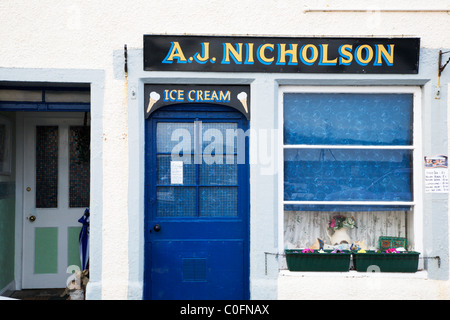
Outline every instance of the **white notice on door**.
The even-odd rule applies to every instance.
[[[448,167],[447,156],[435,156],[431,157],[425,157],[425,193],[449,193],[448,172]]]
[[[171,171],[171,184],[183,184],[183,161],[171,161],[170,169]]]

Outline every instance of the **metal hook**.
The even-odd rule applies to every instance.
[[[439,76],[440,78],[441,74],[450,61],[450,57],[444,65],[442,65],[442,56],[445,54],[449,53],[450,51],[442,52],[442,50],[440,50],[439,53]]]

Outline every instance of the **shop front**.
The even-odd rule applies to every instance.
[[[320,241],[325,248],[343,250],[357,249],[378,250],[380,239],[392,237],[404,240],[404,250],[421,252],[417,272],[409,276],[420,280],[443,277],[437,259],[427,248],[424,220],[430,213],[430,194],[425,194],[424,157],[433,152],[446,154],[437,141],[424,145],[423,141],[430,141],[430,124],[436,122],[435,115],[423,112],[432,106],[432,83],[436,77],[433,66],[421,64],[420,38],[284,38],[144,35],[143,51],[127,56],[131,64],[129,83],[139,94],[135,104],[137,111],[129,112],[130,134],[145,146],[145,153],[137,150],[135,178],[145,175],[145,185],[137,186],[144,198],[144,226],[135,223],[135,229],[144,228],[143,297],[147,299],[269,299],[298,297],[301,281],[325,281],[334,274],[324,274],[317,280],[313,273],[301,274],[287,270],[284,254],[285,249],[313,248]],[[343,242],[336,242],[329,222],[337,216],[353,218],[355,228],[349,229]],[[350,265],[343,286],[350,287],[363,276]]]
[[[447,176],[448,138],[447,117],[449,72],[445,68],[445,51],[431,47],[427,33],[410,32],[418,36],[375,37],[363,36],[329,37],[291,37],[261,36],[228,36],[145,34],[139,29],[137,40],[123,28],[120,39],[131,39],[127,47],[107,37],[105,50],[95,42],[88,54],[76,46],[86,57],[69,68],[64,54],[53,60],[47,56],[38,68],[12,64],[0,69],[0,224],[2,228],[0,293],[13,289],[64,287],[70,274],[79,263],[78,237],[81,226],[78,222],[86,207],[90,208],[89,281],[86,288],[86,299],[187,300],[357,299],[410,298],[449,298],[448,183]],[[385,272],[375,263],[361,272],[353,262],[366,252],[383,249],[420,253],[414,272]],[[299,254],[348,251],[353,255],[347,269],[325,272],[318,266],[295,272],[286,261],[288,249]],[[82,132],[86,157],[77,148]],[[59,43],[54,51],[65,52]]]

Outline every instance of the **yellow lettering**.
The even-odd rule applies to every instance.
[[[394,62],[394,44],[390,44],[388,49],[386,49],[383,45],[379,44],[377,44],[377,51],[376,49],[377,54],[376,61],[374,65],[381,65],[382,63],[382,59],[384,59],[388,66],[392,66]]]
[[[289,64],[298,64],[297,54],[297,50],[298,44],[293,44],[291,45],[291,49],[287,50],[286,49],[286,44],[279,44],[279,57],[277,63],[278,64],[286,64],[286,56],[288,53],[291,57]]]
[[[274,45],[272,44],[265,44],[260,46],[258,52],[258,56],[260,60],[262,63],[267,65],[272,63],[274,60],[274,58],[267,58],[265,55],[265,50],[268,48],[270,48],[272,52],[274,48]]]
[[[176,95],[174,95],[178,92],[175,90],[171,90],[169,94],[169,97],[171,101],[175,101],[176,99]]]
[[[205,63],[209,58],[209,43],[207,42],[203,43],[202,44],[202,50],[203,56],[199,56],[201,55],[198,53],[196,54],[195,58],[198,62],[203,63]]]
[[[197,91],[197,96],[196,101],[202,101],[203,99],[203,92],[200,90]]]
[[[225,93],[222,91],[221,90],[219,95],[220,97],[220,101],[225,102],[229,102],[230,100],[230,95],[231,95],[230,91],[228,91]]]
[[[212,101],[216,101],[220,100],[218,98],[217,92],[216,91],[212,91],[211,99]]]
[[[318,54],[318,50],[316,46],[311,44],[306,44],[308,45],[304,45],[301,49],[300,58],[304,64],[308,65],[312,65],[318,58],[319,52]],[[312,53],[311,58],[308,58],[307,53],[308,53],[308,49],[311,49]]]
[[[168,54],[164,60],[163,59],[163,63],[173,63],[174,58],[175,59],[178,59],[178,62],[181,63],[186,63],[187,61],[184,55],[180,45],[178,42],[172,42],[172,45],[170,50]]]
[[[222,64],[229,64],[230,62],[230,57],[233,59],[236,64],[241,64],[242,62],[242,43],[237,43],[237,45],[238,49],[237,49],[230,43],[225,43],[223,44],[224,48],[224,51]]]
[[[321,55],[321,60],[319,64],[322,65],[335,65],[337,62],[337,58],[336,58],[332,60],[328,60],[328,44],[324,44],[320,46],[322,47]]]
[[[190,90],[188,93],[187,97],[188,101],[193,102],[195,101],[195,90]]]
[[[339,63],[341,65],[350,65],[353,60],[353,56],[351,52],[353,48],[353,46],[348,44],[344,44],[346,45],[341,45],[339,49],[339,53],[341,57],[340,56]]]
[[[247,53],[246,57],[245,64],[253,64],[254,62],[254,58],[253,53],[254,43],[247,43],[246,45],[247,49]]]
[[[362,65],[366,65],[373,59],[373,55],[374,56],[372,47],[368,45],[362,45],[357,48],[356,57],[358,64]],[[365,60],[362,56],[362,52],[363,50],[366,51],[366,57]]]

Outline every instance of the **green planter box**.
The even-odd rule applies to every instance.
[[[303,253],[298,249],[286,249],[285,252],[287,264],[289,271],[322,271],[345,272],[349,271],[351,252],[346,250],[342,253],[331,253],[331,250],[325,250],[325,253],[319,253],[316,251],[313,253]]]
[[[356,271],[361,272],[399,272],[412,273],[417,271],[418,267],[418,260],[420,253],[411,251],[402,253],[378,253],[371,251],[367,251],[367,253],[353,253],[353,261]]]

